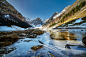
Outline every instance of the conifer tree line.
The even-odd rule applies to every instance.
[[[86,1],[84,1],[79,4],[81,5],[78,5],[74,8],[68,13],[64,16],[63,17],[61,20],[61,23],[64,22],[64,19],[69,16],[74,15],[74,13],[79,12],[77,11],[81,10],[82,7],[86,5]]]
[[[14,21],[7,19],[9,18],[4,18],[0,17],[0,26],[8,26],[15,25],[20,27],[25,28],[31,27],[29,24],[23,21]]]
[[[70,12],[63,16],[61,20],[59,21],[61,22],[55,23],[49,26],[50,27],[51,27],[59,23],[65,22],[64,21],[64,19],[70,16],[75,14],[77,12],[81,10],[81,8],[85,6],[86,5],[86,1],[84,1],[79,4],[81,5],[78,5],[70,11]]]

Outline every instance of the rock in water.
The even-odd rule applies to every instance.
[[[17,49],[14,47],[10,48],[4,47],[5,48],[0,48],[0,55],[7,54]]]
[[[19,37],[15,34],[12,34],[11,37],[13,38],[17,38]]]
[[[31,49],[35,51],[39,49],[43,48],[43,45],[39,45],[31,47]]]
[[[31,33],[34,34],[40,35],[44,33],[44,31],[39,30],[35,30]]]
[[[27,35],[26,39],[27,38],[36,38],[38,36],[35,34],[31,34],[33,35]]]
[[[71,49],[70,46],[72,45],[67,44],[66,46],[65,44],[65,48]]]
[[[5,46],[11,45],[12,44],[18,40],[18,36],[16,34],[12,34],[10,35],[4,35],[1,37],[0,38],[0,47]]]
[[[38,39],[39,43],[44,44],[44,43],[39,40]]]
[[[4,46],[2,47],[10,45],[13,43],[11,42],[0,42],[0,47],[1,47]]]
[[[86,47],[86,38],[85,36],[82,40],[83,43]]]
[[[33,40],[31,40],[24,40],[24,42],[29,42]]]
[[[45,32],[40,30],[30,29],[32,30],[27,30],[26,34],[27,34],[26,38],[35,38],[39,35],[43,34]]]
[[[0,39],[1,43],[3,41],[10,41],[14,42],[18,40],[18,36],[15,34],[11,34],[13,35],[3,35]]]

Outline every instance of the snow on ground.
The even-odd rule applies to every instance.
[[[9,18],[11,16],[9,15],[5,15],[4,14],[5,18]]]
[[[19,26],[12,25],[11,27],[5,26],[0,26],[0,31],[11,31],[22,30],[27,30],[25,28],[17,27]]]

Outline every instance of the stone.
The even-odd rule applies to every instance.
[[[24,42],[29,42],[33,40],[31,40],[24,40]]]
[[[12,44],[12,42],[0,42],[0,47],[2,47],[7,46]]]
[[[64,46],[66,47],[64,48],[71,49],[70,46],[72,46],[68,44]]]
[[[21,42],[16,42],[19,43]]]
[[[0,34],[7,34],[4,32],[0,32]]]
[[[30,34],[35,30],[33,29],[28,29],[26,32],[26,34]]]
[[[1,48],[0,50],[0,54],[7,54],[17,49],[15,47],[9,48],[3,47],[5,48]]]
[[[33,33],[34,34],[40,35],[44,33],[44,31],[38,30],[34,30]]]
[[[38,39],[39,43],[44,44],[44,43],[39,40]]]
[[[43,45],[39,45],[31,47],[31,49],[35,51],[39,49],[43,48]]]
[[[42,37],[38,37],[36,38],[40,38]]]
[[[17,41],[18,40],[18,36],[15,34],[11,34],[13,35],[4,35],[0,38],[0,42],[8,41],[13,42]]]
[[[18,39],[26,39],[23,37],[18,37]]]
[[[26,38],[36,38],[38,34],[39,35],[40,35],[44,33],[44,31],[34,29],[30,29],[26,31]]]
[[[86,47],[86,38],[85,36],[82,40],[83,43]]]
[[[15,34],[10,34],[12,35],[4,35],[0,38],[11,38],[9,37],[13,38],[17,38],[19,37]]]
[[[38,36],[35,34],[31,34],[33,35],[27,35],[26,38],[36,38]]]
[[[4,54],[5,53],[5,49],[0,49],[0,54]]]
[[[13,34],[9,35],[4,35],[0,37],[0,47],[5,46],[11,45],[12,44],[17,41],[18,41],[19,38],[18,37],[16,34]]]
[[[24,33],[20,33],[19,36],[24,37],[27,35]]]
[[[76,43],[76,45],[72,44],[67,44],[66,43],[65,48],[70,49],[72,49],[74,46],[74,49],[81,50],[85,50],[86,48],[86,46],[81,45],[77,45]]]
[[[17,38],[19,37],[15,34],[12,34],[11,37],[13,38]]]

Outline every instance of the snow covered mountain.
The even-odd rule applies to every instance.
[[[63,11],[59,13],[54,16],[53,19],[55,19],[62,14],[69,9],[70,5],[66,7],[62,10]]]
[[[45,21],[44,21],[39,18],[41,17],[37,18],[29,22],[29,24],[30,24],[34,27],[41,27],[44,23],[45,25]]]

